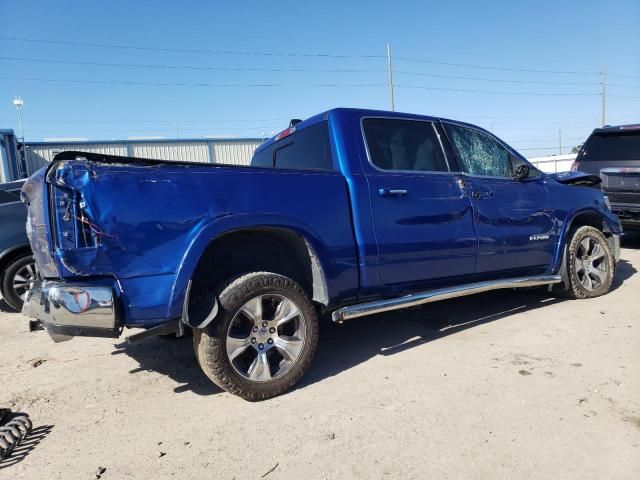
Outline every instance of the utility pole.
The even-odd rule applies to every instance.
[[[395,111],[394,104],[393,78],[392,67],[391,52],[389,43],[387,43],[387,49],[388,71],[388,85],[389,89],[390,101],[391,111]]]
[[[22,148],[19,155],[20,159],[17,165],[17,167],[19,178],[24,178],[27,176],[26,149],[24,136],[23,113],[23,108],[24,102],[19,96],[14,98],[13,103],[17,110],[19,121],[21,138]]]
[[[604,127],[606,123],[606,75],[605,66],[603,63],[601,74],[601,126]]]
[[[19,97],[14,97],[13,103],[17,110],[19,121],[20,128],[21,132],[21,137],[23,143],[24,141],[24,135],[23,118],[22,111],[24,103],[24,101]]]
[[[559,148],[559,154],[562,155],[562,131],[560,128],[558,132]]]
[[[181,138],[179,136],[179,126],[178,122],[174,122],[176,123],[174,124],[176,129],[176,139],[177,139]]]

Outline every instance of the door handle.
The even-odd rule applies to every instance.
[[[380,188],[378,191],[379,195],[383,197],[391,197],[393,196],[398,197],[407,195],[408,191],[405,189]]]
[[[486,199],[493,198],[494,196],[494,192],[492,191],[482,192],[478,192],[476,191],[471,194],[473,199]]]

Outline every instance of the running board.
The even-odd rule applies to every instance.
[[[357,304],[341,308],[333,312],[332,317],[333,322],[340,323],[346,320],[359,317],[395,310],[407,308],[433,302],[465,296],[498,289],[532,287],[560,283],[562,280],[560,275],[545,275],[543,276],[521,277],[510,279],[480,282],[411,294],[400,297]]]

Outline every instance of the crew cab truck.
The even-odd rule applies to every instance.
[[[548,286],[576,299],[603,295],[610,289],[619,252],[620,223],[608,207],[596,176],[578,172],[550,175],[539,172],[511,147],[480,127],[447,119],[393,112],[337,108],[292,125],[257,148],[251,166],[202,165],[63,151],[49,166],[33,175],[22,189],[28,208],[28,232],[41,279],[34,282],[25,299],[24,314],[40,319],[55,341],[78,335],[116,337],[128,326],[147,329],[135,337],[192,329],[196,357],[207,377],[224,389],[251,401],[282,394],[296,384],[309,367],[317,347],[319,316],[339,323],[357,317],[500,288]]]

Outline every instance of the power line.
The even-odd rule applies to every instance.
[[[155,47],[139,46],[116,44],[93,43],[56,40],[47,40],[4,36],[0,36],[0,40],[47,44],[90,47],[109,48],[165,52],[188,53],[201,53],[221,55],[236,55],[259,56],[302,57],[310,57],[343,58],[347,59],[356,58],[387,58],[383,55],[353,55],[322,53],[277,52],[229,50],[203,49],[181,48]]]
[[[123,49],[143,51],[147,51],[225,55],[252,56],[280,57],[322,58],[345,59],[384,59],[387,55],[373,54],[340,54],[321,52],[292,52],[237,50],[207,49],[154,47],[134,45],[114,44],[28,38],[24,37],[0,36],[0,40],[44,44],[89,47]],[[600,72],[596,71],[564,70],[510,67],[502,67],[490,65],[473,64],[439,61],[431,59],[408,57],[394,57],[395,60],[407,62],[439,65],[455,67],[527,73],[568,74],[577,74],[600,75]],[[640,79],[640,76],[624,74],[608,73],[608,75],[624,78]]]
[[[265,88],[284,87],[285,85],[277,83],[249,83],[245,84],[237,83],[210,83],[204,82],[200,83],[180,82],[151,82],[100,80],[72,79],[59,79],[5,76],[0,76],[0,80],[13,80],[42,82],[96,85],[148,86],[181,86],[194,87],[235,88],[239,87],[246,88]],[[569,92],[565,93],[549,92],[518,92],[445,88],[416,85],[398,84],[397,87],[401,88],[456,92],[513,95],[548,96],[594,96],[599,95],[596,93],[581,93]],[[366,87],[387,87],[387,84],[373,83],[350,83],[346,84],[328,83],[316,83],[308,85],[312,87],[355,87],[359,88]]]
[[[211,66],[152,64],[122,63],[83,61],[18,57],[3,57],[0,60],[37,63],[46,63],[72,65],[83,65],[107,67],[139,68],[148,69],[190,70],[203,71],[243,72],[296,73],[387,73],[387,70],[375,69],[320,69],[298,68],[274,68],[252,67],[229,67]],[[599,85],[599,82],[564,82],[525,80],[498,79],[422,72],[404,71],[394,71],[395,74],[426,77],[506,83],[542,85]],[[640,88],[640,86],[615,84],[609,85],[630,88]]]
[[[494,94],[517,95],[547,96],[597,96],[600,94],[594,93],[575,93],[569,92],[565,93],[547,92],[508,92],[502,91],[480,90],[446,88],[401,84],[396,84],[395,86],[400,88],[419,89],[439,91],[462,92],[473,93]]]
[[[522,80],[500,79],[495,79],[479,77],[473,77],[454,75],[418,72],[402,71],[394,71],[395,74],[400,74],[418,76],[434,77],[438,78],[457,79],[465,80],[484,81],[505,83],[528,84],[553,85],[599,85],[599,82],[556,82],[544,81]]]
[[[299,72],[322,73],[386,73],[386,70],[358,69],[317,69],[295,68],[273,68],[251,67],[218,67],[206,66],[184,65],[171,65],[120,63],[110,63],[83,61],[61,60],[20,57],[0,57],[0,60],[17,61],[40,63],[47,63],[77,65],[85,65],[115,67],[141,68],[152,69],[196,70],[213,71],[246,72],[282,72],[295,73]]]
[[[600,74],[600,72],[588,71],[565,71],[557,70],[535,69],[530,69],[506,67],[500,67],[484,65],[458,63],[438,61],[427,59],[423,59],[404,57],[395,57],[395,59],[407,62],[423,63],[457,67],[504,71],[530,73],[570,74]]]

